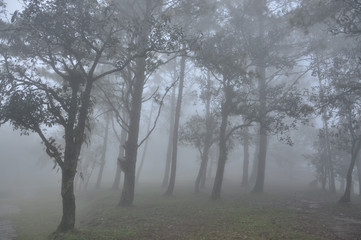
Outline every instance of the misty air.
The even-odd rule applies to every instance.
[[[216,240],[220,239],[255,240],[283,239],[288,240],[358,240],[361,236],[361,0],[117,0],[0,0],[0,240]]]

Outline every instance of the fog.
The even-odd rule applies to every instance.
[[[58,0],[20,1],[0,0],[0,239],[10,240],[73,239],[334,239],[359,239],[361,235],[361,159],[361,82],[360,39],[361,5],[360,1],[260,0],[225,1],[211,0],[82,0]]]

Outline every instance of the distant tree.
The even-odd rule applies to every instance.
[[[176,174],[177,160],[178,141],[179,129],[179,123],[180,119],[181,109],[183,94],[184,83],[185,79],[186,57],[184,54],[181,58],[180,62],[180,66],[179,81],[177,98],[175,110],[174,114],[174,121],[172,138],[172,157],[170,173],[170,177],[167,189],[165,193],[168,196],[173,194],[175,183]]]
[[[101,152],[100,166],[95,188],[100,188],[101,183],[104,170],[104,167],[106,162],[106,158],[107,148],[109,137],[110,119],[111,117],[109,113],[105,115],[105,122],[106,120],[104,132],[103,141]]]
[[[184,144],[188,144],[196,148],[200,154],[201,160],[201,164],[196,178],[194,190],[197,194],[200,190],[200,186],[202,178],[205,177],[208,161],[208,157],[209,151],[212,145],[217,141],[218,137],[217,131],[218,125],[214,115],[212,116],[209,114],[206,118],[199,115],[195,115],[190,118],[181,128],[180,133],[180,142]]]
[[[200,190],[200,188],[205,188],[206,175],[208,163],[210,147],[217,141],[218,137],[217,129],[218,130],[218,121],[219,114],[215,113],[214,107],[212,103],[217,96],[217,90],[214,88],[209,71],[207,71],[207,75],[205,78],[201,77],[197,81],[200,87],[200,99],[204,107],[204,115],[197,114],[190,117],[188,121],[181,127],[180,134],[180,142],[184,144],[188,144],[194,147],[199,151],[201,159],[201,164],[196,178],[194,190],[197,194]]]

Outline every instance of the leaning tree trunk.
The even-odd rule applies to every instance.
[[[172,149],[173,143],[172,144],[174,129],[174,118],[175,112],[176,96],[175,92],[176,93],[175,86],[172,91],[170,114],[170,118],[169,124],[170,122],[168,144],[166,156],[166,162],[163,180],[162,183],[162,187],[166,187],[168,185],[169,181],[170,170],[172,153]]]
[[[223,111],[224,106],[222,109],[222,120],[220,130],[219,154],[218,164],[216,172],[216,174],[211,197],[213,199],[219,199],[220,197],[221,189],[222,185],[225,166],[226,161],[227,157],[226,135],[226,128],[228,119],[228,115],[224,109]]]
[[[165,193],[165,195],[172,195],[174,190],[176,174],[177,160],[178,143],[179,123],[181,111],[182,98],[185,74],[185,69],[186,57],[182,55],[181,59],[181,63],[180,74],[178,90],[177,102],[175,111],[174,120],[173,136],[172,149],[172,153],[171,170],[169,182],[168,187]]]
[[[102,177],[104,169],[106,156],[107,144],[108,140],[109,124],[110,120],[110,116],[106,116],[106,120],[105,133],[103,143],[101,159],[100,164],[101,164],[99,170],[98,176],[95,188],[100,188],[101,180],[102,182]]]
[[[352,174],[357,158],[360,148],[361,144],[361,140],[359,139],[358,139],[353,142],[351,152],[351,161],[348,170],[346,180],[346,188],[344,194],[340,199],[339,202],[342,203],[348,203],[351,201],[352,181]]]
[[[242,182],[241,185],[242,187],[247,188],[248,186],[248,178],[249,160],[249,132],[247,127],[245,130],[245,134],[243,146],[244,153],[243,168]]]
[[[212,191],[211,198],[211,199],[215,200],[220,198],[224,172],[226,162],[227,158],[227,136],[226,138],[227,133],[226,133],[228,121],[229,111],[228,109],[231,102],[230,95],[230,91],[231,90],[226,87],[224,90],[225,101],[222,105],[221,110],[221,118],[222,118],[220,127],[219,146],[219,155],[218,162],[215,179]]]

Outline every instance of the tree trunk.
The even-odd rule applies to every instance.
[[[173,194],[175,184],[176,172],[177,159],[178,141],[179,121],[180,119],[181,109],[183,90],[185,74],[185,69],[186,57],[182,55],[181,60],[180,76],[179,83],[178,92],[177,103],[175,111],[174,121],[173,136],[172,153],[171,170],[169,182],[168,187],[165,194],[166,195],[168,196]]]
[[[230,96],[230,90],[227,85],[224,90],[224,94],[225,100],[221,108],[221,117],[222,117],[220,129],[219,146],[219,157],[218,162],[215,179],[212,191],[211,198],[211,199],[215,200],[220,198],[222,184],[226,160],[227,160],[227,136],[226,138],[227,133],[226,132],[227,128],[229,111],[228,109],[231,101]]]
[[[356,165],[357,167],[357,171],[358,181],[359,191],[358,193],[361,197],[361,165],[360,156],[358,156],[356,161],[357,161]]]
[[[141,159],[140,166],[138,168],[136,176],[136,183],[140,182],[139,181],[140,174],[145,160],[145,158],[147,151],[149,140],[149,136],[148,139],[146,139],[145,145],[142,153],[142,157]],[[152,121],[153,107],[153,103],[152,101],[149,117],[147,129],[147,134],[150,130],[151,125]]]
[[[219,154],[218,164],[215,179],[212,191],[211,199],[219,199],[220,197],[221,189],[222,185],[225,166],[226,161],[227,157],[226,136],[226,128],[228,120],[228,116],[227,111],[223,110],[224,106],[222,108],[222,120],[220,130]]]
[[[200,183],[200,187],[201,189],[205,189],[206,187],[206,181],[209,176],[207,173],[209,158],[209,151],[207,154],[207,159],[204,165],[205,165],[204,168],[204,172],[201,176]]]
[[[330,142],[328,125],[326,108],[323,107],[321,110],[322,112],[323,127],[325,134],[326,145],[327,157],[327,165],[326,163],[327,169],[327,175],[329,182],[329,188],[330,192],[334,193],[336,192],[335,181],[334,171],[333,166],[332,159],[331,146]],[[321,68],[320,70],[318,55],[316,55],[316,63],[318,79],[320,88],[319,93],[321,101],[321,102],[324,101],[324,92],[322,84]]]
[[[75,204],[74,185],[74,179],[76,171],[75,169],[69,168],[64,168],[62,171],[62,178],[61,191],[63,210],[62,214],[63,213],[61,221],[57,229],[57,232],[64,232],[69,231],[74,229],[75,221],[75,210],[76,206]]]
[[[213,132],[212,125],[212,117],[210,113],[211,95],[211,84],[210,73],[208,70],[207,77],[206,101],[205,116],[205,134],[204,145],[201,158],[201,163],[199,171],[196,179],[195,186],[195,193],[198,193],[200,190],[200,185],[203,189],[205,187],[207,166],[209,159],[209,151],[211,147],[212,143]]]
[[[121,132],[119,146],[119,151],[117,159],[117,168],[116,173],[113,184],[112,189],[114,190],[118,190],[120,185],[121,177],[121,170],[120,161],[121,159],[125,159],[125,145],[127,137],[127,131],[124,129],[122,129]],[[128,123],[128,118],[124,116],[124,120]]]
[[[112,187],[112,190],[119,190],[121,178],[121,170],[119,161],[117,159],[117,165],[116,172]],[[120,150],[118,156],[121,154]]]
[[[209,160],[208,174],[207,172],[208,179],[212,179],[213,169],[214,165],[213,167],[214,163],[214,158],[212,157],[212,153]]]
[[[346,188],[344,194],[340,199],[339,202],[342,203],[349,203],[351,200],[352,182],[352,174],[354,167],[360,148],[361,144],[361,140],[357,139],[353,144],[352,146],[351,155],[351,160],[347,174],[346,181]]]
[[[266,76],[266,70],[262,60],[261,59],[257,68],[257,72],[259,75],[259,89],[260,111],[260,117],[259,121],[260,126],[259,133],[259,148],[258,161],[257,176],[255,185],[252,192],[257,193],[262,193],[264,189],[265,169],[266,165],[267,143],[267,128],[266,124],[267,108],[266,103],[267,105],[266,93],[267,95],[266,87],[267,89]],[[263,25],[261,20],[261,30]],[[263,33],[263,30],[260,31]]]
[[[146,66],[146,56],[145,52],[148,41],[149,34],[151,29],[149,20],[152,9],[152,1],[145,1],[145,9],[144,18],[140,26],[141,28],[137,44],[138,50],[138,54],[142,57],[137,57],[135,62],[135,72],[134,81],[132,87],[132,96],[129,117],[128,139],[125,145],[124,180],[123,188],[120,202],[119,204],[123,206],[129,206],[133,204],[135,187],[135,172],[137,156],[139,132],[139,127],[142,103],[142,98],[144,86]]]
[[[209,147],[207,149],[205,145],[205,147],[201,158],[201,164],[198,173],[195,183],[195,187],[194,189],[195,193],[199,193],[200,192],[200,188],[202,177],[204,180],[202,181],[205,181],[205,177],[207,168]]]
[[[175,106],[176,100],[176,91],[175,86],[172,91],[171,105],[170,112],[170,118],[169,124],[170,122],[168,144],[166,156],[166,162],[163,180],[162,183],[162,187],[166,187],[168,185],[169,181],[170,169],[172,157],[172,148],[173,144],[172,142],[173,138],[174,126]],[[176,69],[175,67],[175,71],[176,73]]]
[[[65,232],[73,230],[75,225],[75,211],[76,207],[74,191],[74,180],[76,173],[81,147],[84,141],[85,127],[90,105],[90,101],[92,86],[93,82],[88,78],[81,100],[81,108],[78,107],[79,99],[78,97],[79,85],[72,85],[72,98],[71,105],[69,109],[69,116],[67,124],[65,128],[65,140],[64,161],[61,167],[62,173],[62,177],[61,190],[63,213],[61,221],[56,231],[57,232]],[[75,82],[79,82],[78,79],[74,79]]]
[[[261,124],[260,129],[260,136],[258,161],[257,176],[255,185],[252,191],[254,193],[263,193],[264,188],[265,172],[266,163],[267,143],[267,132],[263,124]]]
[[[105,133],[103,143],[101,159],[100,164],[101,164],[99,170],[98,176],[95,188],[100,188],[101,180],[102,182],[102,177],[104,169],[106,156],[107,144],[108,140],[109,124],[110,120],[110,116],[106,116],[106,120]]]
[[[248,128],[246,128],[245,133],[244,144],[243,142],[244,147],[244,151],[243,170],[242,181],[241,186],[245,188],[249,187],[248,186],[248,177],[249,159],[249,133]]]
[[[140,116],[141,112],[142,98],[145,76],[145,57],[140,57],[136,59],[136,74],[133,87],[133,91],[130,114],[129,115],[129,125],[128,136],[127,141],[125,145],[125,160],[123,169],[124,171],[124,181],[120,204],[124,206],[129,206],[133,204],[134,197],[135,183],[135,171],[137,156],[138,144],[139,130]]]
[[[253,161],[251,175],[249,178],[249,181],[248,181],[250,185],[254,185],[256,181],[258,168],[259,157],[259,147],[260,137],[258,133],[259,133],[259,127],[257,130],[257,133],[255,137],[255,147],[253,157]]]

